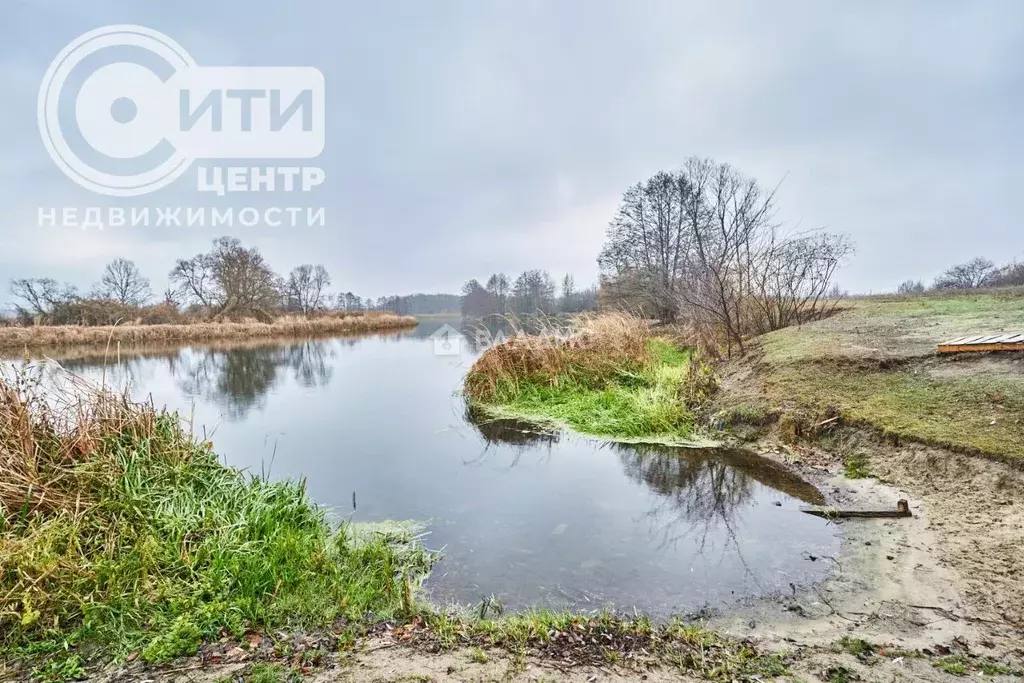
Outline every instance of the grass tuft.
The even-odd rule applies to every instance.
[[[344,524],[334,531],[324,512],[308,501],[302,482],[266,482],[220,464],[209,443],[194,442],[177,416],[94,389],[76,379],[61,389],[43,388],[22,375],[0,379],[0,653],[9,657],[56,656],[68,650],[87,661],[92,654],[120,658],[136,652],[146,662],[162,662],[195,652],[204,640],[256,629],[328,625],[338,619],[357,621],[372,613],[381,619],[406,613],[411,606],[410,593],[429,569],[431,558],[416,544],[414,531],[407,527],[387,530]]]
[[[849,479],[862,479],[870,476],[867,457],[863,454],[858,453],[848,456],[844,462],[844,474]]]

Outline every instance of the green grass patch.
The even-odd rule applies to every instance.
[[[876,650],[875,646],[866,640],[859,638],[844,636],[839,640],[839,647],[850,654],[860,658],[873,656]]]
[[[500,408],[502,415],[542,421],[554,421],[583,433],[612,438],[635,439],[647,438],[686,439],[694,433],[694,417],[687,400],[696,391],[693,402],[699,402],[713,388],[714,378],[703,364],[693,363],[690,350],[678,348],[665,339],[655,338],[647,341],[648,356],[642,364],[610,373],[604,379],[572,373],[554,377],[538,374],[524,381],[498,380],[494,392],[478,405]],[[691,378],[694,373],[705,373],[695,391]]]
[[[0,382],[0,442],[5,450],[0,478],[0,654],[6,658],[50,659],[37,670],[39,679],[73,678],[74,668],[95,657],[120,658],[136,652],[144,662],[162,662],[195,652],[203,641],[252,629],[301,628],[329,625],[336,620],[361,621],[371,612],[381,619],[412,611],[412,591],[429,569],[431,558],[415,542],[415,530],[408,526],[370,528],[345,524],[335,528],[324,511],[308,501],[302,482],[266,482],[222,465],[209,445],[194,442],[177,417],[107,395],[88,396],[73,417],[58,414]]]
[[[787,363],[769,367],[763,377],[763,383],[770,397],[779,403],[794,402],[820,406],[825,405],[838,406],[846,421],[866,423],[891,436],[995,455],[1024,456],[1024,425],[1019,417],[1024,411],[1024,379],[986,375],[933,376],[914,366],[876,369],[824,362]]]
[[[857,675],[846,667],[842,666],[832,666],[824,672],[823,679],[829,683],[851,683],[860,679]]]
[[[771,409],[808,408],[816,411],[828,406],[842,414],[843,422],[869,425],[887,436],[1000,457],[1024,457],[1024,382],[1024,376],[1014,355],[935,357],[935,345],[965,335],[1024,331],[1024,288],[981,293],[930,294],[904,297],[866,297],[843,302],[847,309],[831,318],[773,332],[761,338],[762,359],[757,369],[761,387]],[[854,477],[863,473],[858,462],[848,465]]]
[[[776,331],[764,337],[765,356],[771,363],[801,362],[818,358],[843,358],[918,357],[933,354],[937,344],[963,336],[1024,330],[1024,287],[1011,290],[983,293],[928,294],[915,296],[854,298],[843,302],[843,312],[824,320]]]
[[[845,459],[844,466],[844,473],[847,478],[852,479],[862,479],[870,476],[867,458],[864,454],[854,454]]]

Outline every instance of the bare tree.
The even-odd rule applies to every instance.
[[[525,314],[548,313],[552,312],[554,308],[555,292],[555,283],[547,271],[534,269],[525,271],[517,277],[512,286],[512,294],[516,312]]]
[[[602,270],[601,293],[604,302],[642,303],[647,311],[670,323],[682,314],[712,345],[723,339],[730,353],[734,346],[744,354],[746,336],[817,317],[836,302],[828,295],[834,273],[853,248],[847,237],[819,232],[786,237],[775,222],[775,190],[766,190],[730,166],[707,159],[690,158],[678,172],[660,173],[628,190],[608,231],[608,240],[598,260]]]
[[[564,312],[578,312],[577,293],[575,287],[575,282],[573,276],[567,273],[562,279],[561,288],[561,294],[560,309]]]
[[[987,286],[997,287],[1020,286],[1024,285],[1024,263],[1014,261],[999,268],[990,275],[986,283]]]
[[[607,231],[607,241],[598,259],[603,281],[615,298],[628,306],[642,306],[662,320],[673,321],[678,313],[680,285],[693,234],[688,228],[687,202],[692,192],[687,174],[660,172],[646,182],[634,185],[625,192],[620,206]]]
[[[140,306],[146,303],[151,297],[151,288],[149,279],[143,276],[133,261],[122,258],[117,258],[106,265],[102,277],[94,288],[94,294],[95,298],[115,301],[127,306]]]
[[[172,287],[168,287],[164,290],[162,303],[165,305],[172,306],[177,309],[179,305],[179,291]]]
[[[490,293],[475,279],[471,279],[465,283],[462,289],[461,304],[461,312],[464,317],[478,318],[489,314],[493,311],[492,306],[492,299]]]
[[[223,237],[214,240],[214,248],[208,253],[197,255],[190,259],[179,259],[168,276],[186,302],[206,308],[214,317],[250,315],[265,320],[270,319],[270,311],[279,304],[281,286],[280,279],[269,266],[257,248],[245,248],[237,238]]]
[[[12,295],[20,299],[24,303],[15,303],[15,308],[21,318],[45,319],[59,305],[77,298],[77,292],[74,286],[67,283],[61,284],[51,278],[17,278],[10,281],[10,291]]]
[[[508,303],[510,292],[510,285],[509,278],[503,273],[491,274],[488,279],[485,287],[492,299],[494,306],[494,312],[500,315],[505,315],[508,311]]]
[[[285,295],[290,309],[299,311],[306,315],[323,309],[328,306],[330,296],[327,290],[331,283],[330,275],[323,265],[315,265],[303,264],[293,269],[289,275],[285,287]]]
[[[688,191],[684,196],[685,224],[692,235],[691,255],[683,271],[684,281],[678,296],[700,319],[724,330],[728,351],[735,344],[742,355],[745,351],[744,337],[755,329],[747,319],[751,311],[751,302],[768,278],[758,275],[770,269],[773,259],[771,254],[779,249],[777,226],[773,221],[775,210],[774,191],[765,192],[755,180],[744,176],[727,164],[719,164],[709,159],[690,158],[683,167]]]
[[[953,266],[940,275],[934,282],[934,289],[971,289],[985,286],[989,277],[995,272],[995,266],[993,262],[987,259],[978,257],[967,262]]]
[[[352,292],[338,293],[336,299],[336,309],[347,311],[358,311],[363,310],[364,306],[362,298],[356,295]]]
[[[752,269],[753,295],[750,300],[760,311],[755,323],[759,332],[763,333],[812,320],[835,308],[843,297],[841,289],[829,286],[836,270],[853,251],[853,245],[845,235],[826,233],[816,233],[777,241],[756,260]]]
[[[910,294],[921,293],[925,291],[925,285],[919,280],[908,279],[900,284],[897,289],[897,293],[902,294]]]

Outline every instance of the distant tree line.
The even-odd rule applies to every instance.
[[[471,279],[463,285],[459,311],[466,317],[478,318],[493,315],[506,316],[513,315],[517,316],[541,314],[574,313],[595,309],[598,302],[598,293],[596,285],[577,290],[572,274],[566,274],[557,287],[550,273],[544,270],[533,269],[525,271],[512,280],[504,273],[491,274],[483,285],[477,279]]]
[[[1024,264],[1015,260],[1001,266],[988,259],[979,257],[952,266],[935,278],[930,288],[936,290],[972,289],[1002,287],[1024,286]],[[921,293],[929,289],[921,280],[910,279],[903,282],[897,287],[897,292],[903,294]]]
[[[397,295],[381,297],[368,303],[369,307],[376,310],[387,310],[403,315],[446,314],[456,314],[460,313],[461,296],[454,294],[434,294],[417,293],[408,295]]]
[[[276,274],[256,247],[246,247],[234,236],[215,239],[210,250],[187,259],[178,259],[168,276],[169,285],[155,301],[150,281],[132,261],[119,257],[107,264],[96,283],[88,293],[80,293],[75,286],[48,277],[11,279],[9,292],[15,297],[14,308],[18,324],[74,324],[97,325],[131,321],[150,323],[179,323],[194,319],[223,320],[254,318],[265,321],[282,314],[316,315],[332,311],[361,311],[371,307],[360,298],[350,293],[332,294],[332,277],[323,265],[301,264],[285,275]]]
[[[787,234],[776,221],[776,193],[730,166],[707,159],[691,158],[677,171],[659,173],[627,189],[616,214],[608,227],[606,242],[599,257],[602,305],[630,308],[667,323],[685,323],[709,349],[745,352],[748,337],[827,315],[835,306],[840,292],[833,281],[836,271],[855,250],[847,236],[821,231]]]

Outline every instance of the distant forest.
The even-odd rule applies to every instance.
[[[360,306],[374,310],[387,310],[402,315],[447,314],[458,315],[461,310],[461,297],[456,294],[434,294],[417,293],[403,296],[397,295],[368,299],[364,302],[358,297],[354,297]]]
[[[466,317],[483,317],[489,315],[523,315],[565,313],[573,313],[596,309],[598,304],[598,289],[596,285],[578,289],[572,275],[566,273],[558,288],[547,270],[526,270],[513,280],[503,273],[491,274],[483,286],[477,279],[470,279],[463,287],[461,301],[461,314]]]
[[[520,315],[572,313],[596,309],[598,302],[598,289],[596,285],[577,289],[572,275],[566,274],[557,285],[551,275],[545,270],[526,270],[513,279],[503,273],[491,274],[484,284],[474,278],[464,284],[461,294],[416,294],[363,299],[348,293],[339,295],[339,307],[350,310],[384,310],[403,315],[450,314],[476,318],[492,315]]]

